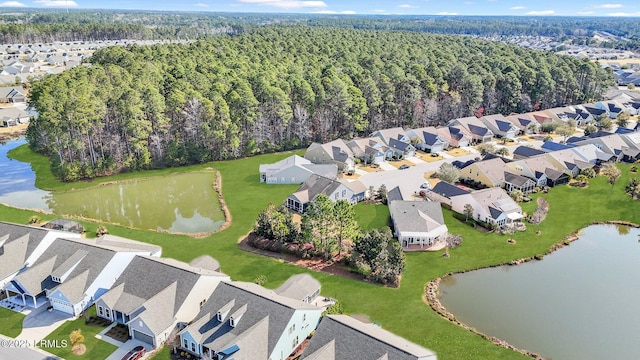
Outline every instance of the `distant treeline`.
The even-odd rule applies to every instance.
[[[414,127],[440,124],[449,119],[473,114],[481,106],[486,113],[511,113],[598,100],[611,81],[610,75],[592,62],[468,37],[394,31],[380,31],[300,26],[267,26],[239,36],[214,38],[182,45],[174,44],[105,48],[94,53],[91,67],[81,66],[34,83],[30,95],[30,102],[40,115],[28,128],[28,140],[33,149],[50,155],[55,173],[67,180],[96,176],[124,170],[198,163],[305,146],[311,142],[367,134],[374,130],[393,126]]]

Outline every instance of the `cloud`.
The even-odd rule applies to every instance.
[[[539,16],[544,16],[556,14],[554,10],[543,10],[541,11],[530,11],[526,13],[526,15]]]
[[[372,11],[375,13],[385,13],[388,11],[380,9],[377,9]]]
[[[196,7],[207,8],[210,6],[208,4],[202,3],[197,3],[193,5]]]
[[[527,8],[524,6],[513,6],[515,7],[511,7],[510,10],[523,10]]]
[[[338,11],[326,10],[323,10],[319,11],[315,11],[311,13],[320,14],[332,14],[351,15],[356,14],[356,12],[352,10]]]
[[[402,4],[397,7],[404,8],[418,8],[418,6],[414,6],[409,4]]]
[[[453,16],[458,15],[458,13],[452,12],[440,12],[435,15],[448,15]]]
[[[0,3],[0,7],[26,7],[26,5],[17,1],[7,1]]]
[[[616,9],[621,8],[624,6],[621,4],[602,4],[598,5],[594,5],[593,7],[599,9]]]
[[[239,0],[240,2],[245,3],[261,5],[267,6],[271,6],[283,9],[289,9],[312,8],[326,8],[327,4],[323,1],[309,0]]]
[[[577,12],[577,15],[584,16],[588,15],[592,15],[596,13],[593,11],[580,11],[582,12]]]
[[[37,1],[33,1],[38,5],[44,7],[77,7],[78,5],[75,1],[57,0],[35,0]]]
[[[617,12],[613,13],[608,13],[607,16],[616,17],[640,17],[640,12],[630,13],[620,12]]]

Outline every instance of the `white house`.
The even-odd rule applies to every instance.
[[[273,291],[252,283],[238,282],[221,282],[216,288],[210,298],[206,301],[196,319],[179,333],[180,348],[196,356],[213,359],[222,359],[251,360],[255,359],[282,360],[292,354],[317,326],[323,310],[305,302],[278,295]]]
[[[339,168],[334,164],[314,164],[309,160],[297,155],[292,156],[272,164],[262,164],[259,166],[260,176],[260,182],[265,182],[268,184],[300,184],[304,182],[313,174],[317,174],[326,177],[336,179]]]
[[[419,246],[420,248],[432,246],[448,232],[447,226],[445,225],[441,207],[439,202],[431,201],[403,201],[398,200],[389,202],[389,207],[394,229],[394,234],[398,239],[403,248],[408,248],[413,245]]]
[[[496,187],[476,191],[466,194],[455,196],[451,198],[452,210],[461,214],[465,214],[465,207],[468,203],[473,209],[472,217],[476,220],[490,224],[494,224],[501,228],[524,217],[522,214],[522,209],[503,189]]]

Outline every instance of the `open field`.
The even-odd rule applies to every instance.
[[[551,189],[549,194],[537,194],[532,197],[544,196],[549,200],[550,210],[546,220],[539,226],[527,224],[528,230],[513,236],[517,241],[516,245],[508,244],[505,236],[489,233],[481,233],[455,219],[450,211],[444,210],[445,221],[451,233],[463,235],[464,240],[461,246],[451,251],[451,258],[442,257],[443,251],[411,253],[407,254],[407,266],[399,288],[393,289],[321,273],[312,274],[322,283],[323,296],[335,297],[343,302],[347,313],[365,314],[384,328],[435,351],[441,360],[512,359],[528,359],[524,355],[496,346],[440,317],[423,300],[424,285],[429,281],[448,273],[485,267],[542,253],[571,233],[595,221],[622,220],[640,223],[640,202],[631,200],[624,192],[624,187],[630,179],[629,166],[620,164],[623,174],[618,183],[611,187],[603,177],[592,179],[589,186],[583,189],[564,186]],[[52,177],[46,158],[33,154],[25,147],[20,147],[16,153],[23,159],[31,161],[38,174],[38,186],[45,189],[61,190],[91,186],[99,182],[113,181],[138,177],[159,176],[180,171],[188,171],[209,167],[217,168],[222,173],[222,191],[234,221],[228,229],[203,239],[195,239],[185,236],[154,233],[109,225],[109,233],[163,246],[163,256],[189,261],[202,254],[208,254],[219,260],[222,270],[235,280],[252,281],[259,275],[267,276],[266,287],[275,288],[293,274],[309,271],[292,265],[238,250],[237,240],[250,231],[258,213],[270,203],[281,203],[298,185],[267,185],[259,183],[257,172],[259,163],[270,163],[287,157],[291,153],[263,155],[249,158],[174,169],[166,169],[124,174],[97,180],[92,183],[79,182],[68,184],[61,183]],[[388,214],[386,207],[360,204],[355,208],[364,229],[381,225]],[[0,206],[0,220],[26,224],[32,212]],[[98,224],[84,221],[88,236],[92,236]],[[524,211],[531,213],[535,207],[535,200],[522,205]],[[75,325],[64,325],[71,327],[60,330],[59,335],[69,331]],[[167,352],[163,351],[156,359],[167,359]],[[56,216],[39,215],[44,218],[52,218]],[[534,234],[539,230],[541,235]]]

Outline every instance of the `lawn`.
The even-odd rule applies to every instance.
[[[455,157],[457,157],[470,154],[470,151],[464,149],[458,148],[453,148],[453,149],[446,151],[449,155],[451,155]]]
[[[406,159],[402,159],[400,160],[388,160],[387,163],[397,168],[398,168],[403,165],[413,166],[416,164]]]
[[[619,165],[624,174],[615,186],[609,185],[604,178],[591,179],[589,187],[583,189],[561,186],[551,189],[550,194],[537,194],[533,197],[544,196],[549,200],[550,210],[546,220],[539,226],[529,225],[527,232],[514,234],[518,244],[507,244],[505,236],[489,233],[481,233],[453,218],[452,213],[445,210],[445,221],[451,233],[463,235],[464,241],[461,246],[451,251],[451,258],[444,258],[441,252],[407,253],[407,266],[399,288],[393,289],[321,273],[313,274],[323,284],[322,295],[338,298],[344,303],[346,312],[365,314],[386,329],[437,352],[440,360],[491,359],[528,359],[523,355],[497,346],[441,318],[422,299],[424,287],[428,281],[448,273],[484,267],[546,252],[554,244],[559,242],[567,235],[595,221],[622,220],[640,223],[640,202],[631,200],[623,191],[630,177],[627,165]],[[110,226],[110,233],[163,246],[163,255],[187,261],[202,254],[208,254],[220,261],[222,270],[236,280],[251,281],[259,275],[267,276],[266,286],[272,288],[279,286],[290,275],[308,270],[267,258],[238,250],[237,240],[250,230],[259,212],[270,202],[279,203],[296,189],[297,185],[268,185],[259,183],[257,172],[259,164],[280,160],[290,154],[270,154],[240,160],[221,162],[178,169],[182,171],[210,166],[219,169],[222,175],[222,191],[233,218],[232,225],[226,230],[203,239],[195,239],[185,236],[155,233]],[[359,204],[356,208],[357,217],[365,229],[382,225],[388,212],[383,206]],[[33,213],[0,206],[0,219],[24,224]],[[125,177],[160,175],[178,171],[173,169],[126,174],[107,178],[100,181],[111,181]],[[60,184],[48,178],[49,188],[59,189],[84,186],[84,183]],[[70,331],[79,325],[68,325],[56,335],[68,337]],[[534,201],[522,205],[524,210],[531,213],[536,205]],[[91,231],[95,231],[96,223],[82,222]],[[101,359],[97,354],[88,358]],[[534,235],[537,230],[542,231],[540,236]],[[169,358],[158,355],[157,359]]]
[[[25,316],[23,314],[4,308],[0,307],[0,334],[2,334],[14,338],[20,334],[22,330],[22,323]]]
[[[65,359],[69,360],[78,359],[105,359],[118,348],[111,344],[98,339],[95,336],[105,328],[101,326],[86,326],[84,316],[72,321],[66,322],[44,339],[46,340],[57,341],[58,345],[65,341],[69,346],[47,348],[46,351]],[[83,355],[77,355],[73,354],[71,345],[69,342],[69,334],[76,329],[80,329],[84,339],[84,344],[86,347],[86,353]],[[95,316],[95,305],[86,310],[89,316]]]

